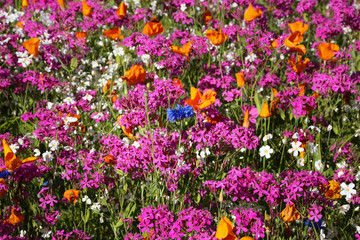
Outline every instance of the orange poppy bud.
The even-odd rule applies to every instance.
[[[143,31],[143,33],[149,36],[155,36],[164,32],[164,29],[162,24],[161,23],[153,22],[149,22],[144,26]]]
[[[40,42],[41,41],[37,38],[32,38],[28,40],[24,42],[23,41],[23,46],[26,48],[29,53],[35,57],[38,56],[38,50]]]
[[[280,213],[280,216],[284,221],[286,223],[292,222],[301,218],[301,216],[297,211],[297,210],[293,204],[288,204],[284,210]]]
[[[170,50],[175,53],[177,53],[184,56],[189,57],[189,54],[192,50],[191,46],[193,43],[193,41],[192,41],[190,42],[189,42],[183,45],[183,47],[174,46],[172,45],[170,46]]]
[[[123,2],[121,2],[116,12],[117,16],[121,19],[125,18],[128,6]]]
[[[28,1],[29,0],[22,0],[22,9],[25,10],[23,9],[29,6]]]
[[[4,179],[5,178],[0,178],[0,183],[1,188],[0,189],[1,189],[0,192],[0,197],[3,197],[7,192],[7,188],[8,190],[7,184]],[[3,186],[1,186],[1,185],[5,185]],[[1,169],[0,171],[2,171]]]
[[[57,0],[57,1],[60,6],[62,10],[66,9],[66,6],[64,0]]]
[[[6,224],[10,224],[15,226],[16,225],[24,221],[24,217],[21,213],[21,212],[15,210],[15,208],[12,208],[12,212],[8,219],[1,221],[0,222],[2,222]]]
[[[245,84],[244,77],[244,73],[242,72],[238,73],[235,74],[237,82],[238,87],[243,87]]]
[[[250,124],[249,117],[249,110],[246,110],[244,119],[243,123],[243,127],[248,128],[249,128]]]
[[[78,200],[80,191],[78,190],[72,189],[70,189],[65,191],[63,196],[67,199],[68,199],[69,202],[73,202],[75,204],[77,201]]]
[[[263,14],[261,10],[259,8],[255,9],[252,7],[251,3],[249,3],[249,7],[248,8],[245,12],[244,17],[245,20],[249,22],[259,17]]]
[[[232,240],[236,240],[237,238],[234,232],[233,231],[233,225],[231,221],[226,217],[222,217],[218,225],[217,230],[215,236],[215,238],[220,239]]]
[[[222,31],[219,27],[218,31],[214,30],[207,30],[205,34],[212,43],[213,44],[217,46],[221,44],[227,40],[228,35],[224,33],[222,33]]]
[[[190,106],[192,106],[195,110],[198,109],[202,110],[203,109],[209,106],[215,102],[216,98],[216,92],[213,92],[215,91],[209,89],[205,91],[203,95],[201,94],[199,90],[193,87],[191,87],[191,97],[190,99],[186,99],[184,102]]]
[[[17,28],[22,28],[23,29],[24,22],[22,21],[15,24],[15,26],[19,27]]]
[[[182,90],[183,89],[183,85],[179,79],[175,78],[173,80],[175,84],[175,86],[181,86]]]
[[[298,89],[300,89],[300,92],[297,94],[301,97],[302,96],[304,96],[306,88],[306,84],[299,84]]]
[[[321,59],[326,61],[331,59],[335,56],[334,52],[338,52],[340,50],[338,45],[333,43],[320,43],[318,47],[319,54]]]
[[[298,22],[290,23],[288,25],[290,28],[292,32],[293,33],[297,31],[300,32],[301,35],[305,35],[304,34],[308,29],[308,25],[303,23],[304,22],[296,21]]]
[[[254,238],[247,236],[243,237],[239,240],[256,240]]]
[[[123,39],[123,35],[120,35],[121,31],[121,29],[116,27],[114,28],[113,28],[109,30],[104,30],[103,33],[104,36],[108,37],[113,40],[119,39]]]
[[[114,164],[115,162],[115,157],[109,154],[108,155],[104,157],[105,162],[108,164]]]
[[[295,57],[290,58],[288,61],[288,62],[292,67],[294,71],[294,72],[299,74],[303,72],[305,69],[307,65],[310,61],[311,60],[307,58],[306,57],[302,63],[301,59],[302,61],[302,56],[300,55],[297,56],[297,60],[296,62]]]
[[[212,18],[211,12],[207,9],[206,9],[204,13],[202,15],[202,19],[205,23],[207,25],[209,20],[213,19]]]
[[[328,189],[325,193],[325,197],[328,199],[337,199],[341,198],[340,192],[341,188],[340,184],[337,182],[332,180],[325,186],[327,190]]]
[[[266,101],[263,105],[261,112],[260,111],[259,116],[263,118],[267,118],[271,116],[271,114],[268,103]]]
[[[128,85],[134,85],[140,82],[145,82],[146,75],[146,71],[143,69],[141,65],[133,65],[130,70],[126,71],[125,74],[125,78],[127,82]]]
[[[87,2],[83,0],[82,3],[82,12],[84,16],[86,16],[91,17],[92,12],[92,8],[91,6],[87,4]]]

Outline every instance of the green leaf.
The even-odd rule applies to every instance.
[[[60,62],[62,66],[62,68],[69,72],[71,69],[67,66],[59,59],[58,59]]]
[[[255,90],[255,94],[254,98],[256,106],[257,109],[260,114],[262,107],[262,103],[259,98],[259,95]]]
[[[78,61],[76,57],[73,57],[71,60],[70,67],[73,72],[76,68],[78,64]]]

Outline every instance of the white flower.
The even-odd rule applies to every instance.
[[[15,143],[16,144],[12,144],[9,146],[10,148],[13,152],[15,154],[19,148],[19,145]]]
[[[101,207],[100,203],[94,203],[90,208],[91,210],[95,210],[100,211]]]
[[[145,54],[141,55],[141,60],[146,64],[147,64],[150,58],[150,55],[148,54]]]
[[[103,223],[104,221],[103,217],[102,215],[99,219],[100,223]]]
[[[351,199],[351,195],[352,195],[356,194],[356,190],[354,189],[355,185],[354,183],[350,183],[348,186],[346,183],[341,183],[341,190],[340,195],[346,196],[346,200],[349,201]]]
[[[24,140],[21,138],[20,138],[17,140],[20,145],[20,146],[24,144]]]
[[[346,164],[345,160],[341,162],[336,164],[336,165],[339,169],[347,167],[347,162]]]
[[[187,8],[186,4],[182,4],[180,5],[180,9],[183,13]]]
[[[328,131],[331,131],[332,129],[332,125],[329,124],[327,128]]]
[[[299,133],[293,133],[295,134],[291,137],[294,139],[298,139],[299,137]]]
[[[292,152],[293,154],[293,156],[297,157],[299,153],[299,152],[303,152],[304,150],[304,148],[299,147],[303,144],[299,141],[298,140],[295,144],[295,142],[291,142],[292,148],[287,151],[291,154]]]
[[[42,154],[42,158],[46,161],[50,161],[53,160],[53,156],[51,152],[47,151],[46,152]]]
[[[120,46],[116,46],[118,47],[114,47],[113,54],[116,56],[124,56],[125,52],[124,53],[124,48]]]
[[[360,180],[360,172],[358,172],[355,176],[355,180],[358,181]]]
[[[273,138],[273,135],[272,134],[268,134],[263,137],[263,141],[265,142]]]
[[[75,100],[73,98],[69,97],[68,97],[64,99],[63,102],[69,104],[69,105],[73,105],[75,102]]]
[[[324,166],[321,161],[322,160],[318,160],[316,161],[315,162],[315,169],[319,171],[321,171],[324,167]]]
[[[339,213],[343,215],[345,215],[347,211],[348,212],[350,208],[350,205],[348,204],[346,204],[339,207]]]
[[[89,102],[94,98],[89,94],[88,93],[82,98],[85,100],[89,101]]]
[[[86,202],[87,205],[90,205],[92,203],[90,198],[86,195],[82,198],[82,202]]]
[[[252,51],[248,56],[245,57],[245,61],[248,62],[254,62],[257,57]]]
[[[308,144],[310,147],[310,153],[314,154],[313,153],[317,156],[318,154],[318,144],[314,145],[314,143],[310,143],[312,142],[308,143]]]
[[[261,157],[265,156],[267,158],[265,159],[269,159],[271,156],[272,155],[269,155],[273,153],[273,149],[269,148],[271,147],[267,145],[266,146],[262,146],[260,149],[260,155]]]
[[[70,125],[68,124],[76,122],[79,120],[77,118],[73,117],[64,117],[63,120],[65,125]]]
[[[41,155],[41,153],[39,149],[34,149],[34,156],[37,157]]]
[[[302,167],[305,165],[305,160],[303,158],[299,158],[297,162],[298,165]]]
[[[338,178],[339,178],[344,174],[344,170],[343,172],[342,170],[338,172]]]
[[[24,237],[26,234],[27,233],[26,230],[21,230],[20,233],[20,237]]]
[[[59,146],[59,142],[56,140],[52,140],[49,144],[50,149],[51,151],[55,151],[58,150]]]

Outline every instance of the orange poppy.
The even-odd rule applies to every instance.
[[[120,120],[122,116],[121,115],[117,118],[117,122],[119,126],[121,126],[122,129],[125,135],[129,138],[134,140],[135,141],[139,140],[133,135],[132,131],[132,127],[125,128],[125,126],[121,124],[121,121]]]
[[[243,237],[239,240],[256,240],[254,238],[247,236]]]
[[[272,88],[272,92],[274,97],[276,97],[278,92],[275,88]]]
[[[202,19],[205,23],[207,25],[209,20],[213,19],[212,18],[211,12],[207,9],[206,9],[204,13],[202,15]]]
[[[21,213],[21,212],[15,210],[15,208],[12,208],[12,212],[8,219],[1,221],[0,222],[7,224],[16,225],[24,221],[24,217]]]
[[[227,38],[228,36],[225,32],[224,34],[220,28],[218,28],[218,31],[214,30],[207,30],[205,34],[212,43],[213,44],[217,46],[223,43]]]
[[[113,40],[122,39],[125,37],[122,35],[120,35],[121,31],[121,29],[116,27],[114,28],[113,28],[109,30],[104,30],[103,33],[104,36],[108,37]]]
[[[255,9],[252,7],[251,3],[249,3],[249,7],[248,8],[245,12],[244,17],[245,20],[249,22],[259,17],[263,14],[261,10],[259,8]]]
[[[243,127],[248,128],[249,128],[250,124],[249,117],[249,110],[246,110],[244,119],[243,123]]]
[[[338,45],[333,43],[320,43],[318,47],[319,54],[321,59],[326,61],[331,59],[335,56],[334,52],[338,52],[340,50]]]
[[[215,238],[219,239],[230,240],[237,240],[237,238],[234,232],[233,231],[233,225],[231,221],[226,217],[222,217],[219,223],[216,231]]]
[[[261,112],[260,111],[259,116],[263,118],[267,118],[271,116],[271,114],[268,103],[266,101],[263,105]]]
[[[29,0],[22,0],[22,9],[25,10],[23,9],[29,6],[28,1]]]
[[[292,67],[294,71],[294,72],[299,74],[303,72],[305,69],[307,65],[310,61],[310,59],[306,58],[305,57],[304,61],[300,61],[302,60],[302,56],[300,55],[297,56],[297,60],[296,62],[295,57],[291,57],[288,61],[288,62]]]
[[[278,47],[279,43],[278,45],[278,39],[275,39],[269,46],[269,48],[273,49]]]
[[[141,65],[133,65],[130,70],[126,71],[125,74],[125,78],[123,78],[127,83],[129,85],[134,85],[140,82],[145,82],[146,75],[146,71],[143,69]]]
[[[192,41],[190,42],[189,42],[183,45],[183,47],[180,47],[172,45],[170,46],[170,50],[175,53],[177,53],[184,56],[189,57],[189,54],[192,50],[191,46],[193,43],[193,41]]]
[[[76,32],[76,37],[79,41],[80,39],[85,45],[87,34],[87,32]]]
[[[149,36],[155,36],[164,32],[164,29],[162,24],[161,23],[153,22],[151,21],[146,24],[143,29],[143,33]]]
[[[64,0],[57,0],[57,1],[60,6],[62,10],[66,9],[66,6]]]
[[[84,16],[86,16],[91,17],[92,12],[92,8],[91,6],[87,4],[87,2],[83,0],[82,3],[82,12]]]
[[[7,143],[5,139],[3,139],[2,144],[3,144],[4,154],[5,166],[8,171],[13,171],[18,168],[23,164],[28,163],[41,159],[41,157],[29,157],[23,160],[20,160],[20,157],[16,157],[16,156],[11,149]]]
[[[183,90],[183,85],[181,81],[179,79],[175,78],[173,80],[175,84],[175,86],[180,86]]]
[[[15,26],[19,27],[17,28],[22,28],[23,29],[24,22],[22,21],[15,24]]]
[[[108,80],[106,84],[103,88],[103,90],[102,88],[104,95],[111,87],[112,81],[110,80]]]
[[[301,218],[301,216],[297,211],[297,210],[293,204],[288,204],[284,210],[280,213],[280,216],[284,221],[286,223],[292,222]]]
[[[125,18],[128,6],[123,2],[121,2],[116,12],[117,16],[121,19]]]
[[[316,100],[319,96],[319,93],[316,93],[316,92],[311,95],[311,96],[315,98]]]
[[[8,190],[7,184],[4,179],[5,178],[0,178],[0,183],[1,188],[0,189],[1,189],[0,192],[0,197],[3,197],[7,192],[7,188]],[[0,171],[2,171],[5,169],[0,169]],[[1,185],[5,185],[3,186],[1,186]]]
[[[186,99],[184,102],[190,106],[192,106],[195,110],[198,109],[202,110],[203,109],[209,106],[215,102],[216,98],[216,92],[212,90],[209,89],[204,92],[204,94],[201,94],[199,90],[193,87],[191,87],[191,97],[190,99]]]
[[[245,84],[244,77],[244,73],[242,72],[238,73],[235,74],[237,82],[238,87],[243,87]]]
[[[304,96],[306,88],[306,84],[299,84],[298,89],[300,89],[300,92],[297,94],[301,97],[302,96]]]
[[[298,22],[290,23],[288,25],[290,28],[292,32],[293,33],[299,31],[301,35],[305,35],[304,34],[308,29],[308,25],[303,23],[304,22],[296,21]]]
[[[79,197],[80,190],[70,189],[65,191],[63,196],[67,199],[68,199],[69,202],[73,202],[75,204],[77,201]]]
[[[104,157],[105,162],[108,164],[113,164],[117,161],[115,161],[115,157],[110,154],[108,154],[108,155]]]
[[[40,42],[41,41],[37,38],[32,38],[28,40],[24,42],[23,41],[23,46],[26,48],[29,53],[35,57],[38,56],[38,50]]]
[[[289,37],[285,39],[285,46],[289,47],[291,49],[304,55],[306,52],[306,47],[303,45],[297,45],[303,40],[303,36],[299,31],[295,31],[297,32],[292,33]]]
[[[332,180],[325,186],[328,190],[325,193],[325,197],[328,199],[337,199],[341,198],[340,192],[341,188],[340,184],[337,182]]]

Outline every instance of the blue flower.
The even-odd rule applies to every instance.
[[[194,116],[194,114],[193,107],[189,106],[181,107],[183,106],[177,105],[178,106],[174,109],[167,109],[168,118],[167,116],[168,121],[172,121],[173,122],[177,120],[181,120],[187,118],[187,119],[193,116]]]
[[[310,221],[309,219],[306,219],[305,225],[311,228],[313,228],[313,226],[314,226],[316,230],[322,229],[326,229],[324,228],[326,227],[322,226],[321,227],[323,220],[321,219],[320,218],[318,222],[314,221]]]
[[[10,175],[12,174],[6,169],[0,172],[0,178],[6,178]]]

